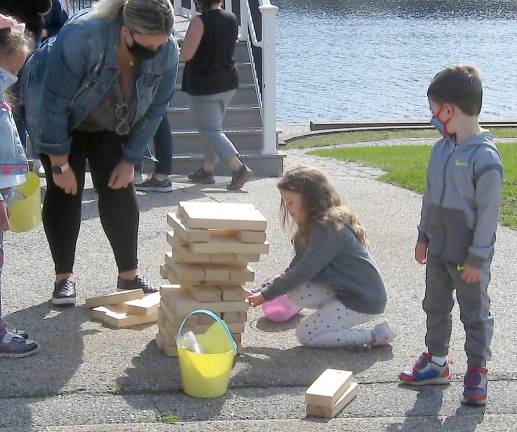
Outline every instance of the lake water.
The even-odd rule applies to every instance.
[[[481,118],[517,118],[517,0],[449,1],[386,0],[382,1],[330,0],[272,0],[280,9],[277,18],[277,119],[282,122],[306,122],[319,119],[383,119],[428,118],[429,112],[426,91],[432,77],[445,66],[460,63],[473,64],[481,70],[484,81],[484,100]]]

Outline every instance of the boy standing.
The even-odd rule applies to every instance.
[[[452,324],[453,290],[455,290],[466,335],[465,350],[469,361],[464,379],[463,403],[471,405],[485,405],[487,397],[487,362],[491,357],[490,344],[493,332],[493,318],[490,313],[490,301],[487,292],[499,213],[503,170],[501,160],[491,134],[481,129],[478,118],[482,103],[482,86],[479,73],[473,66],[455,66],[444,69],[433,78],[427,93],[433,117],[431,122],[444,136],[433,147],[428,167],[426,191],[424,195],[415,254],[416,261],[426,265],[426,289],[423,307],[427,315],[427,332],[425,340],[428,351],[422,354],[411,370],[402,372],[399,377],[404,383],[413,385],[446,384],[450,382],[447,358]]]

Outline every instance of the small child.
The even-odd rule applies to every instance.
[[[386,304],[385,287],[378,267],[366,248],[365,230],[351,211],[341,204],[339,195],[322,172],[311,167],[299,167],[285,173],[278,186],[282,198],[281,205],[284,227],[291,217],[297,228],[294,238],[295,256],[288,269],[260,291],[248,297],[250,304],[256,306],[286,293],[291,302],[305,308],[317,309],[315,313],[302,320],[295,333],[301,344],[311,347],[374,346],[389,344],[395,336],[385,321],[372,329],[353,327],[370,321],[383,312]]]
[[[13,195],[14,187],[25,182],[25,174],[28,168],[27,161],[14,121],[10,107],[6,101],[5,90],[17,82],[17,75],[31,50],[31,41],[25,32],[25,25],[18,22],[12,17],[0,14],[0,276],[4,262],[3,239],[4,231],[9,230],[9,215],[6,200]],[[9,328],[2,319],[0,294],[0,357],[25,357],[34,353],[40,348],[36,342],[28,339],[28,333]]]
[[[470,405],[485,405],[487,398],[487,362],[491,357],[490,344],[493,332],[493,318],[490,313],[490,300],[487,292],[499,213],[503,170],[501,160],[491,134],[481,129],[478,119],[482,104],[482,85],[479,73],[473,66],[455,66],[444,69],[433,78],[427,93],[433,117],[431,122],[444,136],[433,146],[428,167],[426,191],[424,195],[415,254],[416,262],[427,265],[426,289],[423,307],[427,315],[427,332],[425,341],[428,351],[423,353],[411,370],[402,372],[399,378],[405,383],[414,385],[431,384],[446,384],[450,382],[447,358],[452,325],[453,291],[455,290],[466,335],[465,349],[468,361],[464,382],[463,403]]]

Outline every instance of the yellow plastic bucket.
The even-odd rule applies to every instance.
[[[195,353],[177,345],[180,370],[184,391],[187,395],[198,398],[214,398],[222,396],[226,393],[235,356],[237,352],[237,347],[225,322],[211,311],[199,309],[192,312],[183,320],[178,330],[177,339],[181,337],[185,322],[193,315],[206,314],[212,317],[215,321],[204,334],[195,335],[203,348],[204,353]]]
[[[25,197],[21,199],[14,199],[10,205],[10,230],[14,232],[25,232],[31,230],[42,222],[41,203],[40,179],[34,172],[28,172],[26,175],[26,182],[16,187],[17,191]]]

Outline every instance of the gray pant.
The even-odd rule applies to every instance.
[[[219,155],[226,161],[238,155],[238,152],[232,143],[222,131],[222,124],[226,109],[234,95],[236,90],[232,90],[225,92],[209,95],[195,96],[191,96],[191,110],[195,125],[202,137],[205,150],[204,159],[206,162],[217,163]]]
[[[426,278],[426,293],[422,304],[427,316],[427,332],[425,342],[429,352],[437,356],[447,356],[452,326],[453,291],[456,290],[456,296],[460,309],[460,318],[464,326],[466,335],[465,350],[468,360],[468,364],[477,367],[486,367],[486,363],[491,357],[490,345],[493,333],[494,320],[490,313],[490,301],[487,290],[490,279],[490,266],[491,260],[483,264],[480,282],[472,284],[464,282],[461,278],[461,273],[458,269],[457,265],[428,255]]]

